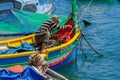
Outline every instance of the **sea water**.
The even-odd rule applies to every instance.
[[[93,0],[93,1],[90,6],[86,9],[87,5],[89,4],[90,0],[77,0],[77,8],[78,13],[79,25],[81,25],[82,31],[84,32],[85,36],[92,46],[104,55],[103,57],[102,57],[97,54],[89,47],[85,41],[84,39],[82,42],[82,44],[87,56],[87,58],[85,59],[78,45],[77,59],[78,60],[74,63],[68,65],[56,71],[67,77],[70,80],[120,80],[120,1],[114,0]],[[55,14],[62,14],[62,15],[66,14],[70,14],[71,10],[71,6],[72,0],[53,0],[53,2],[56,7]],[[86,20],[90,22],[91,24],[92,25],[85,26],[82,20]],[[83,15],[82,18],[81,17],[80,19],[81,15]]]

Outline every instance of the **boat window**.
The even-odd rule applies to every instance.
[[[13,4],[14,4],[14,8],[20,10],[21,8],[21,3],[16,1],[14,1]]]
[[[36,12],[37,8],[36,10],[36,5],[34,4],[27,4],[29,5],[25,5],[23,8],[24,11],[35,12]]]
[[[13,7],[13,6],[12,2],[0,2],[0,11],[5,10],[12,9]]]

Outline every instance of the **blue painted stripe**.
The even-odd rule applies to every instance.
[[[20,57],[10,58],[0,59],[0,65],[4,65],[13,64],[24,62],[28,62],[29,56],[22,56],[24,57]]]
[[[54,70],[62,67],[66,65],[72,61],[77,58],[77,54],[76,56],[77,52],[76,54],[77,47],[76,46],[72,52],[72,54],[68,57],[70,58],[68,58],[64,61],[59,64],[58,64],[54,66],[49,67]]]

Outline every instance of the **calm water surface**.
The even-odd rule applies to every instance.
[[[84,15],[82,19],[80,19],[79,24],[81,25],[82,29],[90,43],[99,51],[103,53],[104,55],[105,56],[101,57],[93,52],[91,48],[87,45],[85,41],[82,42],[85,52],[86,50],[87,56],[87,57],[85,60],[78,46],[77,60],[76,63],[70,64],[61,69],[57,70],[57,71],[65,76],[70,80],[120,80],[120,67],[119,69],[120,63],[120,1],[110,0],[92,0],[94,1],[90,6]],[[55,5],[57,9],[54,13],[59,14],[69,14],[71,11],[71,6],[72,0],[53,0]],[[81,15],[88,4],[90,0],[77,0],[78,10],[78,15],[81,16]],[[91,24],[91,25],[86,27],[81,20],[84,19],[92,23]]]

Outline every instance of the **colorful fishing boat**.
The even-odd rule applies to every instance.
[[[72,4],[72,12],[70,17],[66,20],[65,21],[66,17],[62,16],[59,16],[63,23],[60,24],[64,24],[65,23],[71,25],[72,27],[73,28],[68,28],[57,31],[58,30],[53,31],[54,36],[56,36],[56,44],[52,47],[46,49],[47,51],[47,53],[41,53],[41,55],[45,57],[45,60],[49,63],[49,67],[52,69],[57,69],[62,67],[73,61],[75,61],[77,57],[76,53],[77,49],[77,43],[78,45],[77,39],[78,39],[80,35],[80,31],[77,20],[77,15],[76,4],[76,0],[74,0]],[[33,51],[29,51],[25,52],[10,54],[1,54],[0,57],[0,67],[4,67],[20,64],[20,65],[24,65],[27,64],[28,60],[28,57],[32,54],[37,54],[38,52],[34,50]],[[35,42],[34,38],[35,34],[31,34],[31,35],[26,36],[15,39],[10,40],[0,41],[0,44],[3,45],[14,47],[19,46],[25,42],[29,42],[27,43],[31,44]],[[51,18],[51,16],[46,15],[47,19]],[[43,23],[46,19],[45,20],[43,19],[41,23]]]

